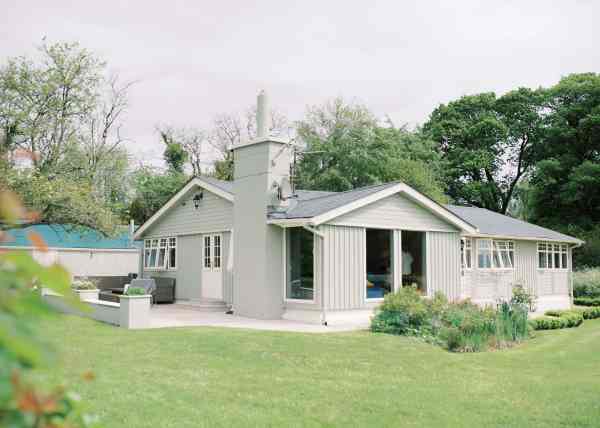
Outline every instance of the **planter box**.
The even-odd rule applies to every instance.
[[[100,290],[98,289],[94,289],[92,290],[72,290],[79,296],[79,300],[83,301],[88,300],[98,300]]]
[[[120,326],[129,329],[140,329],[149,328],[150,324],[150,304],[152,296],[150,295],[132,296],[122,295],[120,298]]]

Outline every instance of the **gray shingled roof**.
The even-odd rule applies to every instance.
[[[483,208],[447,205],[448,209],[466,221],[478,227],[480,233],[488,235],[493,235],[528,238],[537,238],[545,240],[557,241],[573,243],[580,243],[581,241],[573,237],[517,219],[491,211]]]
[[[487,235],[532,238],[573,243],[579,243],[583,242],[576,238],[482,208],[446,205],[447,209],[468,223],[478,228],[480,233]],[[331,192],[307,190],[298,190],[296,199],[292,201],[289,209],[285,212],[278,212],[270,213],[271,218],[295,219],[302,218],[311,218],[337,208],[398,184],[397,181],[383,184],[370,186],[343,192]],[[220,189],[233,194],[233,183],[208,177],[199,177]]]

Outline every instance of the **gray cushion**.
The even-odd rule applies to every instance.
[[[143,279],[135,279],[131,280],[130,285],[130,287],[136,287],[143,288],[146,292],[148,294],[152,294],[152,293],[156,288],[156,283],[154,279],[150,278],[145,278]]]

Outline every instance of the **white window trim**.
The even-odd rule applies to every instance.
[[[476,243],[476,251],[475,256],[476,268],[481,271],[492,272],[514,271],[516,262],[516,246],[513,240],[508,240],[501,239],[481,238],[477,238]],[[507,244],[512,243],[513,260],[512,261],[513,267],[494,267],[494,242],[506,242]],[[491,267],[479,267],[479,245],[481,241],[490,241],[490,245]]]
[[[216,234],[206,234],[202,235],[202,251],[201,256],[202,270],[209,272],[221,272],[223,264],[223,239],[222,234],[218,233]],[[215,250],[214,252],[215,247],[214,243],[215,241],[215,237],[219,237],[219,258],[220,263],[218,268],[215,267]],[[207,268],[205,264],[205,257],[206,247],[205,242],[206,238],[209,238],[209,243],[211,252],[209,256],[210,260],[210,267]]]
[[[161,237],[153,237],[144,239],[143,251],[143,271],[173,271],[177,270],[177,256],[178,252],[177,245],[177,236],[163,236]],[[155,264],[157,264],[161,247],[160,246],[160,240],[166,240],[166,247],[164,247],[166,251],[164,262],[164,266],[153,266],[151,267],[146,265],[146,250],[156,248],[156,253]],[[175,248],[175,267],[171,268],[169,266],[170,252],[170,248]],[[157,241],[157,247],[147,247],[145,243],[150,242],[150,246],[152,243],[152,241]],[[175,239],[175,246],[170,246],[171,239]]]
[[[283,249],[282,253],[283,267],[283,292],[284,302],[289,303],[312,304],[316,304],[316,294],[317,294],[315,277],[317,272],[317,266],[315,254],[316,254],[316,247],[317,239],[313,239],[313,296],[312,300],[304,299],[296,299],[287,297],[287,268],[288,270],[287,261],[287,240],[288,228],[284,228],[282,235],[282,241]]]
[[[461,269],[467,271],[473,270],[473,257],[474,249],[475,245],[473,243],[474,239],[469,237],[461,237]],[[469,267],[466,262],[467,244],[469,242],[470,258],[471,263]]]
[[[536,250],[537,260],[536,259],[537,270],[541,271],[545,271],[554,272],[552,271],[564,272],[569,271],[570,265],[569,248],[568,244],[550,241],[538,241],[536,246]],[[539,262],[539,257],[540,253],[545,254],[546,260],[546,265],[548,260],[547,258],[548,254],[552,254],[553,267],[540,267]],[[554,255],[559,253],[559,259],[561,263],[561,267],[559,268],[554,267]],[[562,266],[562,254],[566,254],[567,267]],[[546,245],[546,250],[540,251],[540,244]],[[557,253],[554,249],[554,245],[558,245],[559,249]],[[552,246],[552,251],[547,251],[548,245]]]

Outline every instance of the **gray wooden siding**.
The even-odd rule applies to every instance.
[[[384,228],[395,229],[427,231],[457,231],[456,228],[404,196],[396,194],[336,218],[329,222],[330,224],[363,227],[376,226]]]
[[[323,294],[325,307],[330,310],[356,309],[365,307],[366,266],[365,251],[365,228],[324,225],[320,229],[325,236],[324,249],[324,287]]]
[[[230,202],[206,190],[203,190],[203,198],[198,209],[195,209],[192,199],[199,189],[197,188],[191,190],[184,198],[169,210],[144,233],[142,237],[174,236],[206,232],[228,230],[232,229],[233,225],[233,204]]]
[[[460,235],[458,232],[454,233],[438,232],[427,232],[426,250],[427,274],[427,287],[428,295],[433,296],[436,292],[441,291],[451,300],[455,300],[460,298]]]
[[[223,260],[222,264],[223,282],[223,299],[226,303],[231,304],[233,303],[233,260],[230,260],[232,253],[231,249],[232,241],[230,232],[226,232],[222,234],[222,254]]]

